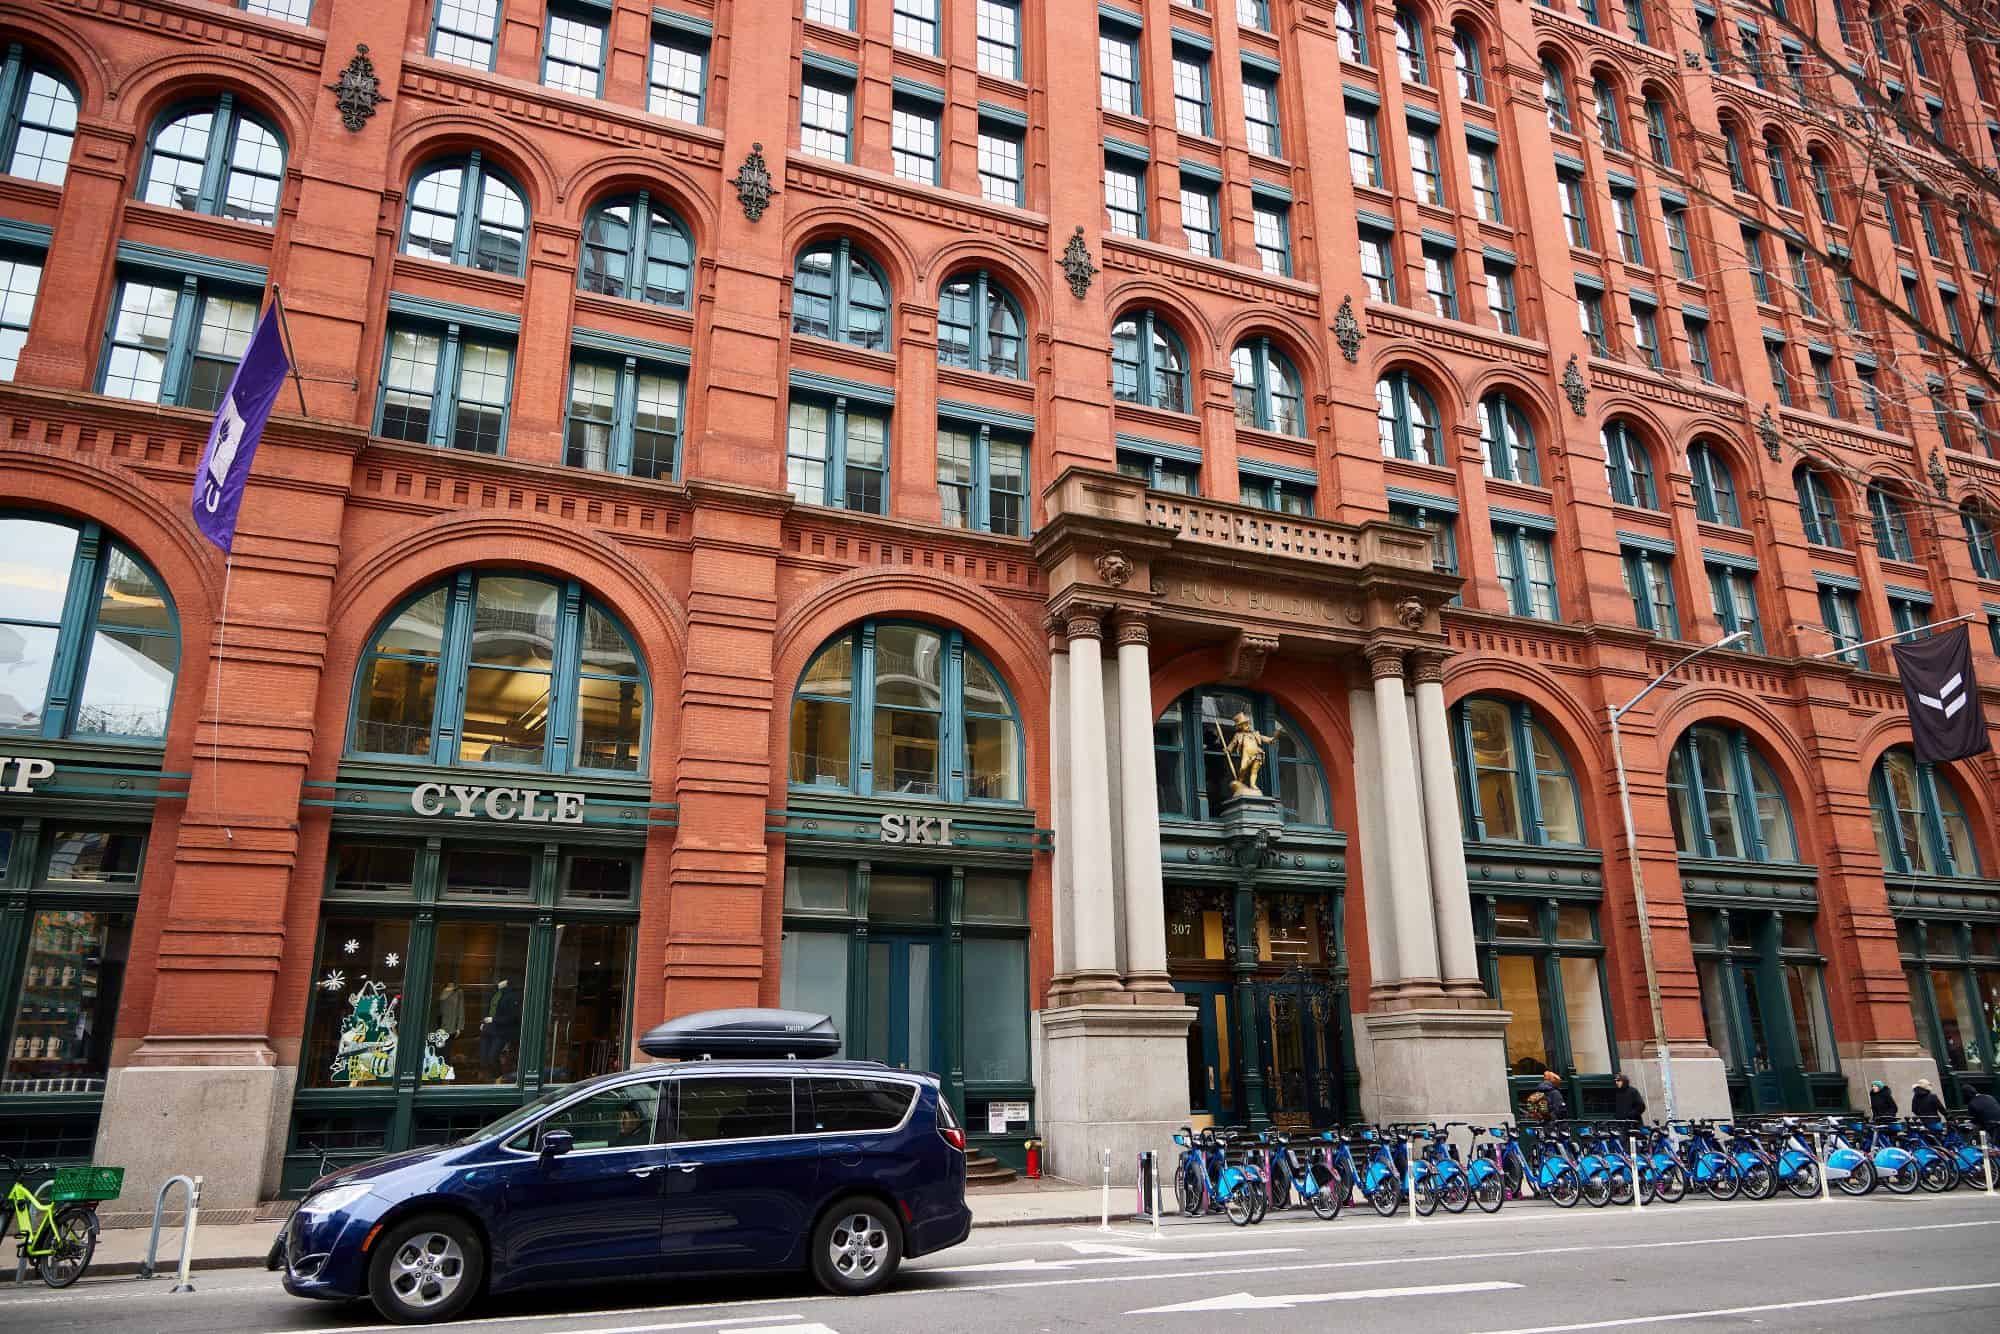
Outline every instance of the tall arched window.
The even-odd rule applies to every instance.
[[[1908,525],[1900,499],[1884,484],[1876,482],[1869,485],[1867,494],[1874,540],[1879,555],[1885,559],[1912,561],[1915,557]]]
[[[1782,144],[1773,134],[1765,138],[1765,150],[1768,172],[1773,192],[1773,201],[1782,207],[1789,208],[1793,205],[1791,182],[1788,162]]]
[[[1302,391],[1298,374],[1284,354],[1265,337],[1255,337],[1237,345],[1231,355],[1236,419],[1239,425],[1299,437],[1306,436]]]
[[[1744,163],[1741,137],[1733,122],[1723,118],[1719,126],[1723,141],[1725,161],[1732,187],[1739,191],[1747,191],[1749,187]]]
[[[941,288],[938,321],[938,364],[1019,379],[1027,378],[1024,351],[1024,322],[1018,305],[1005,288],[993,280],[987,271],[982,270],[947,281]]]
[[[1481,444],[1485,470],[1489,476],[1538,486],[1542,484],[1538,453],[1532,428],[1527,418],[1503,390],[1485,396],[1480,405]]]
[[[0,516],[0,739],[12,734],[47,739],[114,739],[156,743],[165,737],[178,663],[179,633],[174,607],[160,580],[136,555],[93,522],[76,523],[49,516],[16,513]]]
[[[845,238],[802,251],[795,266],[792,306],[793,332],[838,341],[876,351],[889,351],[889,286],[876,264]]]
[[[1429,84],[1429,77],[1427,50],[1422,21],[1419,15],[1407,7],[1398,7],[1395,16],[1396,42],[1400,76],[1406,83]]]
[[[1222,738],[1234,731],[1236,717],[1243,715],[1258,732],[1277,738],[1267,748],[1268,761],[1259,778],[1260,789],[1278,801],[1285,823],[1330,828],[1332,816],[1325,774],[1308,740],[1269,694],[1213,685],[1192,689],[1167,707],[1155,724],[1155,766],[1161,816],[1205,821],[1217,818],[1232,793],[1230,764],[1222,749]]]
[[[1870,788],[1874,832],[1885,871],[1890,873],[1978,878],[1982,873],[1969,822],[1948,778],[1939,773],[1936,765],[1918,762],[1908,747],[1897,747],[1885,752],[1875,767]]]
[[[820,649],[803,674],[792,701],[788,777],[793,788],[843,790],[853,794],[1019,803],[1023,798],[1022,740],[1016,707],[999,673],[956,630],[903,622],[868,620],[848,629]]]
[[[450,766],[506,766],[560,773],[576,771],[644,772],[647,729],[647,672],[629,633],[575,581],[489,571],[463,571],[406,602],[376,630],[358,669],[347,753]]]
[[[1451,718],[1467,840],[1501,841],[1543,845],[1581,846],[1586,840],[1574,772],[1562,750],[1526,702],[1488,697],[1471,697],[1453,706]]]
[[[1434,465],[1443,465],[1441,423],[1435,401],[1423,384],[1407,371],[1397,370],[1379,379],[1376,386],[1378,409],[1378,433],[1383,455]]]
[[[1687,456],[1698,517],[1701,521],[1741,527],[1740,511],[1732,475],[1725,461],[1709,444],[1699,441],[1689,447]]]
[[[430,164],[414,179],[408,198],[402,253],[514,277],[522,276],[529,216],[523,193],[513,182],[476,151],[467,156]]]
[[[1367,0],[1336,0],[1335,9],[1337,44],[1341,58],[1364,66],[1371,64],[1368,36]]]
[[[1113,385],[1114,398],[1174,412],[1188,412],[1188,359],[1178,334],[1150,308],[1121,317],[1111,328]]]
[[[1487,101],[1482,61],[1476,35],[1464,26],[1454,28],[1454,58],[1461,100],[1483,104]]]
[[[1565,75],[1559,66],[1552,59],[1544,59],[1542,63],[1543,83],[1543,98],[1550,128],[1565,133],[1574,133],[1574,127]]]
[[[234,94],[225,93],[213,100],[178,108],[164,116],[152,131],[139,196],[148,203],[266,225],[275,223],[285,166],[285,146],[274,128],[262,119],[242,109]]]
[[[1976,574],[1983,579],[2000,580],[2000,547],[1996,547],[1994,512],[1977,500],[1969,499],[1961,505],[1960,511],[1968,548]]]
[[[645,191],[597,203],[586,215],[582,239],[582,260],[578,272],[578,290],[672,307],[689,306],[694,246],[682,221]]]
[[[1644,113],[1647,129],[1649,153],[1656,165],[1672,170],[1675,166],[1670,125],[1666,105],[1658,96],[1649,94],[1644,99]]]
[[[1699,725],[1688,729],[1673,745],[1668,770],[1670,813],[1679,852],[1690,856],[1764,862],[1797,862],[1798,848],[1788,805],[1773,771],[1740,728],[1718,725]]]
[[[33,62],[19,43],[6,49],[4,64],[0,64],[0,162],[6,163],[6,174],[53,185],[63,185],[77,125],[78,96],[72,84],[53,69]]]
[[[1831,226],[1839,223],[1831,180],[1831,172],[1826,155],[1816,147],[1808,153],[1809,172],[1816,204],[1823,221]]]
[[[1801,519],[1808,541],[1816,545],[1844,549],[1845,545],[1841,527],[1839,509],[1829,482],[1820,472],[1807,464],[1802,464],[1794,470],[1793,479],[1798,498]]]
[[[1592,94],[1600,141],[1605,148],[1620,152],[1624,152],[1622,115],[1618,95],[1609,80],[1597,76],[1592,83]]]
[[[1659,508],[1653,468],[1648,451],[1634,430],[1621,420],[1615,420],[1605,425],[1600,439],[1605,450],[1607,472],[1613,499],[1617,503],[1651,509]]]

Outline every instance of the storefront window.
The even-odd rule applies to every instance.
[[[1159,715],[1154,727],[1155,764],[1160,814],[1198,820],[1216,820],[1233,793],[1231,764],[1223,749],[1226,738],[1234,734],[1239,715],[1267,741],[1264,745],[1265,760],[1258,778],[1258,790],[1277,799],[1284,823],[1330,829],[1333,819],[1325,773],[1303,730],[1283,713],[1273,696],[1208,686],[1188,692]]]
[[[632,951],[632,927],[626,924],[562,924],[555,928],[556,948],[543,1081],[563,1084],[621,1068],[625,1065],[623,1040],[625,1016],[628,1010],[627,981]]]
[[[1028,1034],[1019,1017],[1027,1005],[1027,941],[1023,939],[972,939],[965,940],[963,962],[966,1003],[964,1011],[964,1065],[967,1081],[998,1082],[1025,1082],[1029,1077]]]
[[[1825,1073],[1837,1070],[1837,1056],[1834,1049],[1831,1021],[1827,1010],[1821,969],[1816,965],[1785,963],[1784,969],[1802,1070],[1807,1073]]]
[[[1527,955],[1500,955],[1494,961],[1499,984],[1501,1007],[1511,1013],[1506,1039],[1508,1067],[1511,1073],[1518,1075],[1538,1074],[1553,1064],[1550,1052],[1554,1045],[1550,1031],[1551,1018],[1545,973],[1540,960]]]
[[[1508,1032],[1508,1069],[1513,1076],[1534,1076],[1549,1068],[1567,1074],[1609,1075],[1615,1067],[1593,905],[1533,899],[1496,898],[1476,904],[1475,927],[1489,990],[1512,1015]]]
[[[1968,924],[1952,920],[1901,920],[1897,926],[1917,1037],[1946,1077],[1944,1091],[1948,1102],[1961,1103],[1983,1085],[1983,1077],[2000,1065],[2000,969],[1991,962],[2000,956],[2000,929],[1985,923]],[[1969,1085],[1960,1085],[1955,1076],[1961,1071],[1980,1077]]]
[[[1474,696],[1455,705],[1452,711],[1454,747],[1469,842],[1512,842],[1536,845],[1581,846],[1584,842],[1584,828],[1574,775],[1561,749],[1526,702]]]
[[[312,1017],[307,1028],[301,1080],[307,1087],[385,1087],[394,1083],[411,925],[406,920],[330,918],[321,925]]]
[[[1770,766],[1739,729],[1704,724],[1689,729],[1673,744],[1668,767],[1669,808],[1679,852],[1691,856],[1765,862],[1797,862],[1799,853],[1788,804]]]
[[[820,931],[787,931],[782,938],[781,1004],[786,1008],[829,1015],[842,1036],[844,1053],[848,1034],[849,937],[845,934]]]
[[[45,835],[48,846],[47,878],[50,882],[81,883],[104,885],[137,885],[140,875],[144,836],[135,832],[57,830]]]
[[[1737,1069],[1741,1064],[1724,1000],[1722,965],[1720,959],[1697,959],[1696,965],[1707,1041],[1718,1051],[1726,1068]]]
[[[131,937],[132,913],[66,909],[42,909],[30,917],[22,980],[0,1074],[0,1093],[94,1093],[102,1091]]]
[[[448,1035],[437,1047],[440,1062],[435,1068],[426,1060],[425,1081],[490,1084],[513,1083],[518,1078],[529,926],[447,921],[438,923],[432,971],[430,1013],[437,1018],[428,1036]]]

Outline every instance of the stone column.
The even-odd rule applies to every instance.
[[[1069,719],[1070,877],[1074,941],[1073,1000],[1084,1003],[1123,999],[1117,968],[1117,917],[1112,883],[1111,816],[1105,737],[1102,643],[1103,615],[1101,608],[1079,606],[1070,609],[1066,623],[1069,646]]]
[[[1391,890],[1386,854],[1387,828],[1380,785],[1372,781],[1356,781],[1354,788],[1357,816],[1355,835],[1364,890],[1369,906],[1365,914],[1370,991],[1386,988],[1400,981],[1401,974],[1395,951],[1395,924],[1388,906]],[[1379,750],[1372,685],[1357,671],[1351,680],[1348,695],[1350,725],[1353,736],[1352,773],[1358,777],[1375,773]]]
[[[1136,1000],[1179,1003],[1167,975],[1162,869],[1160,860],[1158,795],[1153,756],[1148,624],[1143,615],[1129,612],[1117,616],[1116,633],[1119,690],[1121,831],[1123,856],[1126,986]]]
[[[1422,651],[1413,655],[1418,750],[1428,844],[1431,893],[1442,978],[1448,994],[1483,996],[1474,941],[1461,820],[1442,682],[1445,652]]]
[[[1068,751],[1070,695],[1069,682],[1070,658],[1062,618],[1052,612],[1044,621],[1051,660],[1048,754],[1054,847],[1051,861],[1053,940],[1053,968],[1052,993],[1060,994],[1066,987],[1075,963],[1070,839],[1071,835],[1068,775],[1070,766]]]
[[[1425,832],[1423,828],[1415,756],[1405,704],[1403,649],[1392,645],[1374,645],[1367,650],[1374,687],[1378,774],[1382,800],[1388,906],[1395,926],[1395,950],[1402,989],[1421,993],[1436,990],[1440,977],[1438,950],[1433,922]]]

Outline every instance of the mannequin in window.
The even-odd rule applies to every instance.
[[[457,1037],[462,1031],[465,1019],[465,997],[456,982],[446,982],[438,1000],[434,1032],[441,1032],[445,1035],[440,1047],[439,1055],[449,1062],[451,1049]]]
[[[517,1040],[521,1018],[521,1005],[518,991],[512,987],[510,979],[502,978],[498,983],[481,1026],[479,1058],[482,1074],[491,1071],[497,1083],[504,1074],[500,1067],[500,1057]]]

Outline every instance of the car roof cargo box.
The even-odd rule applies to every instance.
[[[640,1051],[653,1057],[684,1060],[707,1059],[747,1059],[822,1058],[837,1055],[842,1041],[830,1016],[813,1012],[759,1008],[739,1008],[704,1011],[677,1017],[650,1030],[639,1042]]]

